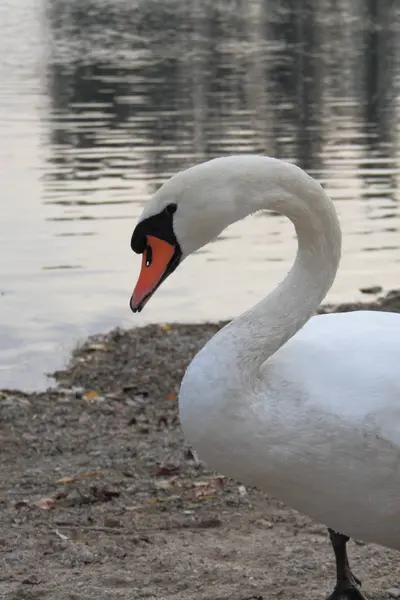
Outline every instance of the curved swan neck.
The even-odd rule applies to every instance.
[[[275,290],[255,306],[233,321],[211,340],[212,355],[220,354],[214,344],[221,347],[225,368],[236,374],[241,380],[254,381],[258,374],[260,366],[293,336],[309,319],[315,312],[333,283],[340,260],[341,244],[341,232],[336,212],[332,202],[317,182],[297,167],[277,160],[273,166],[274,177],[271,183],[271,174],[267,173],[264,182],[260,177],[255,185],[248,187],[246,193],[250,212],[265,209],[272,209],[288,217],[294,224],[298,239],[298,249],[296,258],[292,268],[286,277]]]

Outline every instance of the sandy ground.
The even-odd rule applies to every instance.
[[[59,385],[46,393],[26,395],[18,391],[0,391],[1,488],[0,493],[0,600],[58,600],[155,599],[178,600],[323,599],[334,587],[334,563],[325,528],[261,493],[215,475],[196,462],[182,435],[177,414],[177,394],[180,379],[189,360],[220,325],[154,326],[92,338],[74,354],[69,369],[57,373]],[[400,555],[387,549],[350,542],[349,549],[354,571],[363,581],[365,594],[372,600],[400,596]],[[391,294],[379,307],[400,311],[400,294]],[[344,305],[339,310],[359,308]]]

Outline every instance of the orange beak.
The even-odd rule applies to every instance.
[[[130,302],[130,306],[133,312],[140,312],[157,288],[176,267],[179,263],[181,253],[179,248],[165,241],[149,234],[146,238],[147,244],[143,253],[141,269],[138,280],[133,292]]]

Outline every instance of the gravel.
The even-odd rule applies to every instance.
[[[0,396],[1,489],[0,494],[0,600],[105,600],[111,598],[184,600],[192,598],[208,600],[293,599],[323,599],[334,584],[334,566],[325,528],[258,491],[212,473],[198,461],[182,437],[177,411],[177,395],[181,378],[190,359],[222,325],[209,323],[197,325],[157,325],[94,336],[75,351],[67,368],[56,373],[57,385],[43,393],[27,394],[17,390],[2,390]],[[351,542],[350,553],[354,571],[364,581],[369,600],[393,597],[400,577],[398,554],[388,549]],[[372,303],[325,307],[325,312],[363,309],[400,311],[400,292],[394,291]]]

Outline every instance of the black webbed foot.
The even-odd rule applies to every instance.
[[[326,600],[367,600],[360,590],[361,582],[352,572],[349,563],[347,554],[346,545],[349,540],[348,536],[338,533],[330,528],[329,531],[330,539],[335,554],[337,578],[336,585],[334,591]]]
[[[336,586],[332,594],[328,596],[327,600],[366,600],[366,597],[362,593],[358,586],[354,585],[350,585],[346,587],[344,586]]]

